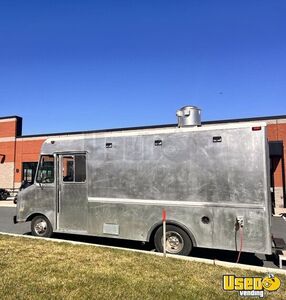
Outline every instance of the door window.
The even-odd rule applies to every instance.
[[[86,156],[83,154],[78,154],[74,155],[62,156],[62,178],[63,182],[85,182],[86,180]]]
[[[64,182],[73,182],[74,180],[74,157],[72,156],[64,156],[62,162],[63,167],[62,170],[63,172],[62,177]]]

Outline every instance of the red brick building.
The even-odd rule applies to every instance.
[[[34,177],[41,146],[47,137],[56,136],[63,136],[76,134],[91,133],[91,131],[87,132],[81,132],[59,133],[42,135],[22,136],[22,117],[14,116],[0,118],[0,188],[5,188],[13,190],[19,188],[23,180],[32,181]],[[235,123],[242,122],[265,121],[268,125],[268,137],[270,144],[270,155],[271,169],[270,174],[272,190],[272,200],[275,205],[275,211],[279,212],[286,208],[285,186],[286,182],[285,177],[285,168],[286,164],[285,159],[286,151],[283,145],[286,145],[286,115],[282,116],[278,116],[255,118],[203,122],[203,124]],[[173,125],[165,125],[168,126],[175,126]]]

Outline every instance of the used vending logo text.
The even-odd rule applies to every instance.
[[[267,275],[269,276],[261,277],[237,277],[234,275],[223,275],[223,291],[237,291],[241,297],[258,297],[263,298],[265,291],[271,292],[276,291],[280,288],[281,283],[280,279],[276,276],[272,274]]]

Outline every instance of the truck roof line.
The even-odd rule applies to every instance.
[[[128,136],[145,135],[163,134],[167,133],[184,132],[199,132],[213,130],[217,130],[242,128],[257,127],[257,126],[266,127],[268,123],[260,121],[261,122],[241,122],[238,124],[209,124],[206,126],[182,127],[180,129],[178,126],[158,128],[159,127],[152,128],[154,130],[149,130],[150,128],[137,128],[133,130],[124,130],[92,132],[85,133],[74,136],[64,135],[66,136],[55,136],[47,138],[46,143],[50,143],[51,141],[62,140],[60,141],[70,140],[90,138],[107,138]]]

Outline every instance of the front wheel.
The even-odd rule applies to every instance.
[[[42,216],[40,215],[33,218],[31,224],[31,232],[33,236],[44,237],[51,237],[53,232],[52,226],[49,220],[44,216]]]
[[[189,236],[185,231],[178,227],[173,225],[166,225],[166,252],[171,254],[182,255],[189,255],[193,247],[192,241],[191,240]],[[159,227],[155,234],[154,239],[155,246],[157,251],[159,252],[163,252],[163,226]]]

